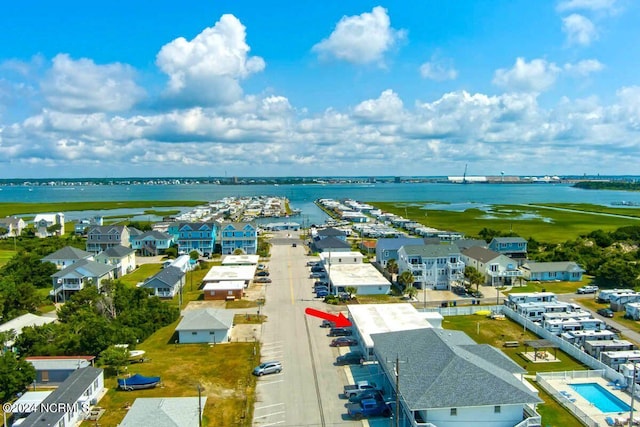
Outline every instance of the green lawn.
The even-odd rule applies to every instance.
[[[107,410],[99,422],[102,427],[116,427],[126,414],[126,406],[132,404],[136,397],[173,397],[188,396],[197,397],[199,384],[203,389],[203,394],[207,399],[204,409],[204,426],[212,427],[225,426],[251,426],[255,388],[255,379],[250,373],[260,358],[259,346],[254,356],[254,343],[233,343],[213,345],[203,344],[175,344],[174,330],[178,322],[159,330],[137,348],[145,351],[149,362],[132,364],[127,367],[130,374],[138,373],[148,376],[161,376],[162,386],[154,389],[126,392],[116,390],[116,377],[110,373],[105,376],[105,385],[109,390],[99,404]],[[93,427],[95,422],[84,422],[82,426]]]
[[[201,201],[164,201],[108,201],[86,202],[43,203],[0,203],[0,217],[19,214],[32,214],[50,212],[83,211],[88,210],[102,210],[128,208],[149,208],[185,206],[197,206],[207,202]]]
[[[566,282],[562,281],[558,282],[549,282],[525,281],[523,286],[515,286],[506,294],[515,293],[538,292],[546,292],[544,291],[559,293],[574,293],[580,287],[591,284],[593,277],[591,276],[584,275],[582,280],[579,282]]]
[[[537,241],[553,243],[561,243],[597,229],[612,231],[620,227],[631,225],[640,225],[637,220],[618,217],[595,215],[585,212],[569,212],[539,207],[524,205],[491,205],[488,212],[478,209],[468,209],[463,212],[429,209],[428,202],[421,203],[413,202],[368,202],[374,206],[384,211],[407,217],[419,223],[435,228],[462,232],[469,236],[477,236],[484,227],[504,232],[514,232],[524,238],[534,237]],[[561,203],[555,207],[565,207]],[[568,208],[576,205],[567,205]]]
[[[492,320],[485,316],[474,315],[470,316],[449,316],[444,318],[443,328],[463,331],[478,343],[491,345],[500,349],[518,364],[527,370],[526,375],[534,375],[538,372],[583,370],[588,368],[561,351],[557,350],[557,356],[561,362],[532,364],[520,355],[524,350],[523,342],[526,340],[539,339],[535,334],[523,330],[522,326],[508,319],[504,320]],[[578,424],[573,415],[561,406],[551,396],[541,391],[538,396],[545,401],[537,407],[542,418],[542,425],[562,427]],[[516,348],[503,348],[504,341],[519,341],[521,345]]]
[[[17,252],[13,250],[2,249],[1,251],[0,249],[0,267],[4,266]]]
[[[134,287],[140,282],[142,282],[146,279],[154,275],[162,269],[162,264],[142,264],[134,271],[121,277],[118,280],[127,285]]]

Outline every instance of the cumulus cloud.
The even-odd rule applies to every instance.
[[[129,109],[141,99],[146,93],[134,81],[135,71],[128,65],[117,63],[102,65],[95,64],[91,59],[83,58],[75,60],[66,54],[59,54],[53,58],[51,67],[41,85],[42,93],[52,108],[64,111],[86,112],[95,111],[113,112]]]
[[[384,90],[378,99],[374,99],[366,100],[357,105],[354,109],[354,117],[361,118],[370,121],[380,121],[380,122],[397,120],[403,112],[403,102],[395,92],[391,90]]]
[[[572,14],[562,19],[562,30],[567,36],[567,41],[569,45],[578,45],[587,46],[589,45],[598,38],[598,33],[594,24],[587,18],[579,14]]]
[[[566,73],[571,76],[581,77],[585,77],[593,73],[602,71],[606,67],[601,62],[595,59],[588,59],[577,62],[576,64],[566,63],[563,68]]]
[[[233,102],[241,98],[242,90],[239,82],[254,73],[262,71],[265,67],[265,62],[260,56],[248,56],[250,49],[246,41],[245,27],[234,15],[226,14],[213,26],[205,29],[193,39],[189,41],[182,37],[178,38],[163,46],[157,55],[156,62],[160,69],[169,76],[167,95],[183,104],[190,105],[213,105]]]
[[[550,63],[543,59],[535,59],[528,63],[523,57],[518,57],[515,64],[511,69],[499,69],[495,71],[493,82],[496,85],[511,91],[532,92],[542,92],[548,89],[554,84],[561,69],[554,63]]]
[[[420,67],[420,73],[423,78],[429,79],[437,81],[454,80],[458,77],[458,72],[455,68],[451,59],[441,59],[435,55],[432,56],[430,61],[423,63]]]
[[[366,12],[359,15],[342,17],[329,37],[316,44],[312,49],[323,59],[333,58],[357,64],[363,64],[376,62],[381,63],[385,52],[392,48],[398,41],[405,38],[406,30],[396,30],[391,27],[390,19],[385,8],[377,6],[370,13]]]

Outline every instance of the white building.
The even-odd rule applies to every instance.
[[[179,343],[183,344],[188,343],[228,343],[230,331],[233,325],[234,312],[222,309],[208,309],[200,309],[188,310],[184,312],[184,316],[176,328],[176,333],[178,331]]]

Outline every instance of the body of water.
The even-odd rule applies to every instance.
[[[132,185],[58,187],[52,186],[0,186],[0,202],[54,203],[61,202],[92,201],[163,200],[184,200],[211,201],[233,196],[239,197],[265,195],[289,198],[292,208],[302,209],[302,216],[292,217],[292,221],[309,223],[323,223],[327,216],[314,205],[314,200],[321,198],[352,199],[364,202],[381,201],[421,202],[440,203],[439,209],[451,204],[454,208],[475,205],[541,203],[588,203],[606,206],[623,201],[640,204],[640,192],[577,189],[568,184],[447,184],[425,183],[414,184],[406,183],[385,183],[368,185],[358,184],[316,185],[207,185],[202,184],[186,185]]]

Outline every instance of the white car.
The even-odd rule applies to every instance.
[[[599,290],[598,286],[592,285],[587,285],[589,286],[584,286],[577,289],[576,292],[576,293],[580,294],[584,294],[595,293]]]

